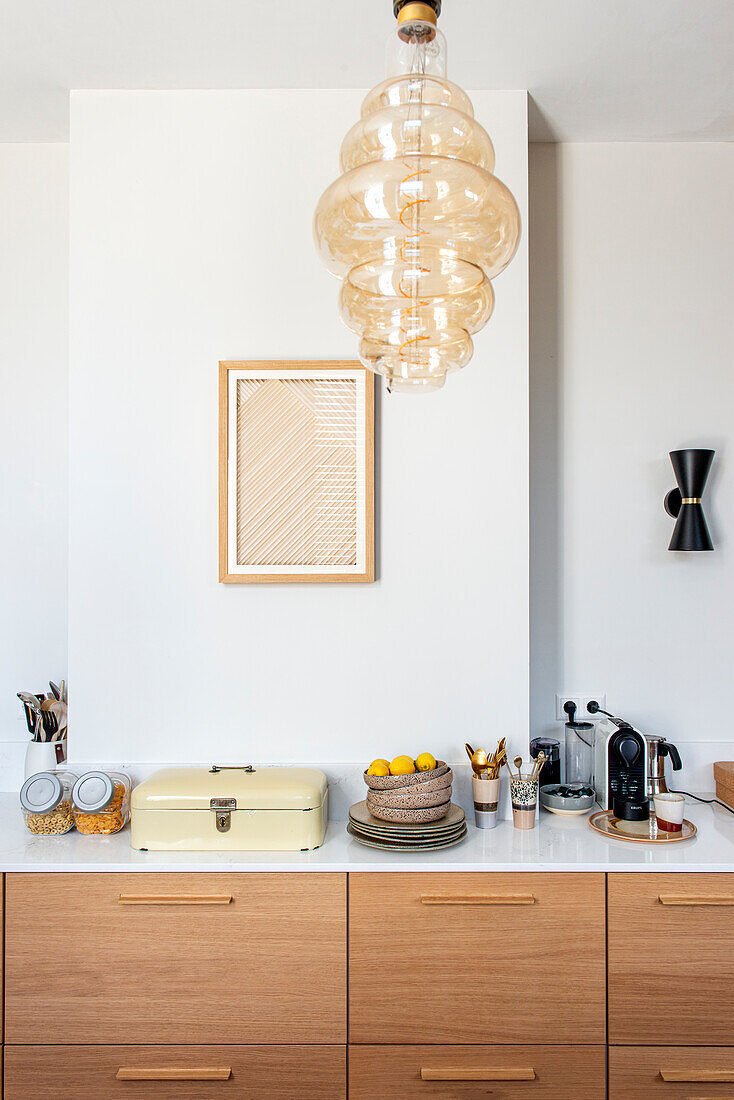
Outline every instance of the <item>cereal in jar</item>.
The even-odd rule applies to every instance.
[[[79,777],[74,786],[72,796],[74,822],[79,832],[88,835],[111,835],[121,830],[129,820],[130,812],[130,796],[132,784],[128,776],[120,772],[90,771]]]
[[[70,831],[74,826],[71,802],[71,791],[77,777],[68,771],[37,773],[26,780],[21,788],[20,801],[27,829],[35,835],[44,836],[62,835]]]

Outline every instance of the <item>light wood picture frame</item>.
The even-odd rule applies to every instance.
[[[374,375],[355,361],[221,361],[219,365],[219,581],[225,583],[374,582]]]

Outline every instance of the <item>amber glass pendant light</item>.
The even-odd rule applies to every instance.
[[[316,210],[313,230],[322,263],[341,280],[340,311],[345,324],[360,337],[359,355],[363,365],[387,378],[390,389],[418,392],[441,388],[448,373],[466,366],[473,354],[472,335],[488,322],[495,302],[491,281],[511,261],[520,240],[520,215],[509,189],[494,174],[494,151],[489,135],[473,116],[471,101],[462,89],[446,79],[446,42],[437,25],[442,0],[393,0],[397,26],[387,45],[387,78],[370,91],[362,104],[361,118],[344,137],[339,161],[343,174],[323,193]]]

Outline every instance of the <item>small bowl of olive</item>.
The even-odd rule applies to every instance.
[[[594,806],[595,798],[595,793],[592,787],[581,783],[570,783],[568,784],[553,784],[545,785],[540,788],[540,798],[541,806],[550,812],[564,816],[580,816],[587,813]]]

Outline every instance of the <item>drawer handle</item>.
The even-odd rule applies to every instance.
[[[535,905],[535,898],[532,894],[482,895],[429,895],[423,894],[420,899],[421,903],[427,905]]]
[[[123,1081],[153,1081],[176,1080],[192,1080],[203,1081],[228,1080],[231,1076],[231,1067],[195,1067],[189,1068],[175,1067],[157,1068],[135,1067],[120,1067],[116,1074],[116,1079]]]
[[[657,898],[660,904],[668,906],[734,906],[734,896],[715,895],[707,896],[661,895]]]
[[[667,1083],[734,1083],[734,1070],[708,1070],[682,1069],[660,1069],[660,1075],[663,1081]]]
[[[118,900],[118,904],[125,905],[225,905],[232,902],[232,896],[224,894],[192,894],[188,895],[182,894],[161,894],[157,895],[135,894],[120,894]]]
[[[535,1080],[536,1076],[533,1067],[525,1068],[430,1068],[422,1067],[420,1073],[423,1081],[522,1081]]]

